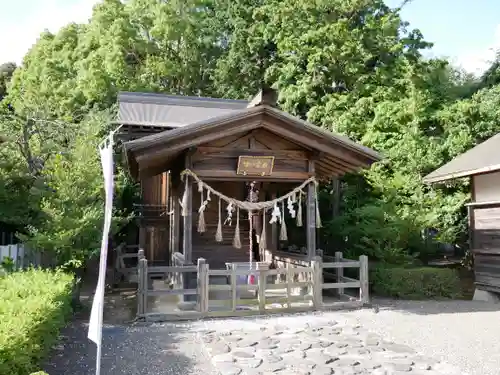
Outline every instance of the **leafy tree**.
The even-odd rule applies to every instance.
[[[101,244],[104,200],[103,181],[98,146],[102,138],[103,130],[109,121],[109,114],[92,112],[81,122],[75,131],[76,133],[68,145],[65,151],[54,154],[47,160],[43,173],[48,189],[46,194],[42,197],[40,208],[46,220],[35,226],[30,227],[30,234],[23,239],[35,249],[42,249],[56,255],[57,263],[74,269],[82,267],[91,256],[97,254]],[[119,168],[115,180],[116,195],[119,197],[126,181],[123,173]],[[113,233],[124,222],[117,211],[113,223]]]
[[[3,98],[7,93],[7,89],[13,74],[16,68],[16,64],[14,63],[5,63],[0,65],[0,100],[1,102]]]

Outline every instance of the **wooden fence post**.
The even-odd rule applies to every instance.
[[[232,311],[236,311],[237,309],[237,299],[239,295],[238,293],[237,295],[237,274],[236,276],[237,265],[233,263],[231,265],[231,301]]]
[[[293,277],[294,273],[292,272],[292,268],[291,264],[287,262],[286,267],[287,272],[286,275],[286,290],[287,304],[287,308],[290,309],[292,308],[291,301],[292,293],[291,289],[291,285],[293,282]]]
[[[148,266],[148,262],[146,258],[143,258],[139,261],[142,273],[142,280],[141,280],[143,288],[142,289],[142,314],[146,314],[148,310],[148,295],[149,283]]]
[[[312,272],[312,288],[313,306],[315,310],[320,310],[323,304],[322,293],[322,286],[323,274],[322,276],[323,269],[322,264],[322,260],[320,256],[315,256],[311,262]]]
[[[368,257],[364,255],[363,255],[359,257],[360,267],[359,276],[360,274],[360,299],[364,305],[369,303],[369,282]]]
[[[337,279],[337,283],[342,283],[343,281],[343,271],[344,271],[343,267],[340,267],[336,269]],[[335,263],[341,264],[343,261],[343,256],[342,252],[336,252],[335,255]],[[339,288],[337,289],[338,293],[338,296],[341,297],[344,293],[344,288]]]
[[[260,312],[264,312],[266,303],[265,300],[265,295],[267,279],[267,272],[266,272],[268,269],[267,264],[265,267],[263,263],[259,262],[257,263],[258,279],[258,296],[259,308]]]
[[[138,272],[138,281],[137,302],[138,306],[137,307],[137,315],[140,316],[144,314],[144,290],[148,287],[144,283],[145,278],[144,275],[145,272],[143,258],[144,260],[144,255],[143,250],[140,250],[139,251],[139,259],[137,268]],[[142,251],[142,258],[141,255],[141,251]]]
[[[209,267],[204,258],[199,258],[197,262],[197,292],[198,296],[197,301],[197,308],[198,312],[204,313],[208,311],[209,291],[209,276],[208,271]]]

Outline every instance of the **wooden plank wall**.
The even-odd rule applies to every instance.
[[[473,219],[472,238],[474,257],[475,276],[478,287],[481,288],[500,292],[500,204],[496,207],[485,207],[487,208],[477,207],[473,208]]]
[[[165,214],[163,217],[159,217],[155,220],[149,220],[147,226],[140,228],[141,234],[140,233],[141,242],[140,246],[145,250],[147,259],[152,262],[168,263],[170,258],[169,251],[169,217]],[[169,190],[169,183],[168,172],[163,173],[146,179],[141,181],[142,195],[142,203],[146,205],[158,205],[167,206]]]
[[[471,245],[474,256],[474,268],[476,285],[479,289],[500,292],[500,184],[500,172],[477,175],[472,177],[472,204],[469,208],[469,228],[471,240]]]

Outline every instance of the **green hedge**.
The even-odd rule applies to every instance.
[[[385,265],[378,265],[373,267],[370,273],[370,282],[374,295],[404,299],[434,299],[457,298],[461,297],[461,285],[459,276],[456,270],[443,268],[421,267],[408,267]]]
[[[71,275],[60,272],[33,270],[12,273],[0,278],[0,374],[19,375],[25,375],[39,370],[41,364],[58,338],[59,331],[64,325],[71,312],[71,295],[73,279]]]

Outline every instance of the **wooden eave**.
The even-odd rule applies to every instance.
[[[231,114],[188,125],[175,129],[144,137],[124,144],[128,166],[133,177],[137,179],[142,175],[150,175],[161,172],[161,169],[171,165],[172,161],[187,150],[221,138],[262,128],[291,141],[312,152],[316,157],[316,175],[320,178],[329,178],[351,172],[370,166],[374,162],[381,160],[381,156],[371,149],[356,143],[346,137],[327,131],[267,105],[260,105],[241,110]]]

